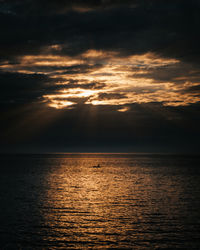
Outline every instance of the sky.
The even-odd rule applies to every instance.
[[[200,20],[200,1],[195,0],[50,0],[0,0],[0,106],[0,152],[25,152],[41,153],[46,152],[135,152],[198,153],[200,137]]]

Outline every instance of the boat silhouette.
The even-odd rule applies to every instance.
[[[98,165],[94,165],[93,168],[100,168],[101,167],[99,163]]]

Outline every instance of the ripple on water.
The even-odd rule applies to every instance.
[[[103,155],[88,155],[72,157],[46,156],[32,156],[4,160],[4,164],[1,168],[0,185],[1,189],[1,245],[0,249],[78,249],[98,248],[165,249],[200,249],[200,216],[199,212],[200,206],[200,184],[199,159],[183,158],[184,156],[174,157],[170,156],[132,155]],[[99,164],[102,168],[90,168]]]

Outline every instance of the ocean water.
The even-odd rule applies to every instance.
[[[134,154],[50,154],[48,155],[2,155],[0,160],[0,249],[140,249],[200,249],[200,158],[197,156]],[[99,164],[99,168],[93,167]]]

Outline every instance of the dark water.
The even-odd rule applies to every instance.
[[[1,156],[0,179],[0,249],[111,249],[200,249],[200,158],[196,156],[144,155],[78,154],[80,155],[47,155]],[[99,163],[101,168],[92,168]]]

